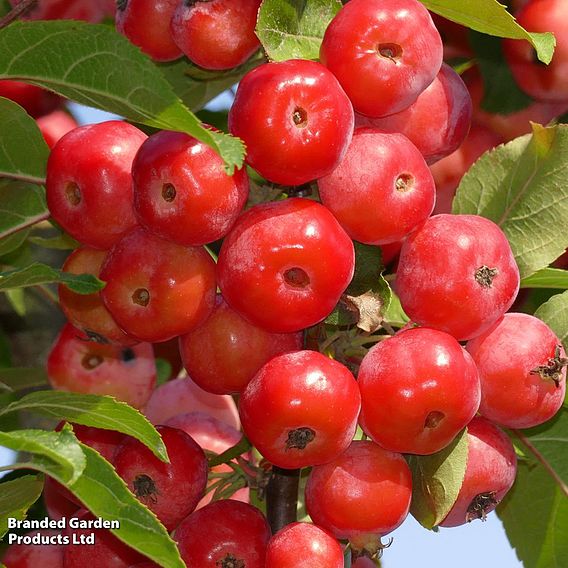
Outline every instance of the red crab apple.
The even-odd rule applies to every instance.
[[[231,133],[244,141],[247,147],[246,162],[269,181],[285,185],[301,185],[328,174],[339,164],[345,153],[351,139],[354,121],[353,108],[347,96],[331,72],[318,62],[305,60],[288,60],[264,64],[246,74],[239,84],[235,99],[229,113],[229,128]]]
[[[516,456],[514,448],[509,438],[497,427],[487,420],[481,417],[475,417],[467,427],[467,436],[468,448],[466,473],[456,501],[452,508],[440,525],[444,527],[450,527],[462,525],[475,519],[485,520],[487,514],[495,508],[512,486],[516,475]]]
[[[155,361],[151,344],[143,343],[130,347],[102,344],[91,341],[87,336],[69,324],[66,324],[54,343],[47,360],[47,374],[52,387],[56,389],[88,394],[111,395],[137,408],[143,407],[149,399],[155,385],[156,377]]]
[[[320,322],[331,312],[351,280],[354,269],[354,248],[351,240],[327,208],[313,200],[293,198],[287,200],[256,205],[243,214],[223,242],[217,267],[218,284],[225,299],[229,305],[252,323],[272,333],[295,332]]]

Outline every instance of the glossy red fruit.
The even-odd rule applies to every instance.
[[[165,463],[160,460],[144,445],[136,439],[129,439],[117,451],[114,462],[116,471],[124,480],[133,493],[152,510],[169,531],[173,530],[185,517],[193,511],[204,493],[207,481],[208,466],[204,452],[194,440],[182,430],[165,426],[158,426],[157,430],[161,435],[171,463]]]
[[[435,200],[435,188],[433,178],[420,152],[404,135],[395,133],[384,133],[374,128],[362,127],[355,130],[352,141],[344,159],[332,173],[318,180],[318,185],[320,197],[352,239],[369,244],[387,244],[399,241],[428,218],[433,209]]]
[[[386,3],[382,0],[351,0],[338,13],[327,28],[320,48],[320,59],[338,79],[351,101],[356,111],[367,116],[378,117],[396,113],[411,105],[422,91],[434,80],[442,64],[443,49],[441,39],[426,8],[416,0],[392,0]]]
[[[391,451],[424,455],[434,453],[446,447],[471,420],[478,410],[480,399],[480,384],[477,370],[470,356],[450,334],[427,328],[417,328],[402,332],[372,347],[362,361],[358,376],[362,400],[360,423],[364,431],[378,444]]]
[[[238,170],[230,177],[224,170],[224,163],[221,157],[207,145],[184,133],[161,131],[148,139],[141,147],[133,163],[132,174],[134,182],[135,208],[139,222],[152,232],[166,239],[185,245],[195,246],[209,243],[221,238],[228,232],[246,203],[249,190],[249,181],[245,169]]]
[[[311,200],[299,198],[254,206],[243,214],[223,242],[217,267],[218,284],[225,299],[229,305],[252,323],[270,332],[281,333],[293,332],[316,324],[329,314],[350,282],[354,272],[354,248],[351,240],[327,208]]]
[[[392,531],[403,522],[409,511],[412,489],[412,478],[410,470],[402,455],[387,451],[370,441],[354,441],[347,450],[331,463],[314,467],[311,472],[306,487],[306,506],[309,514],[315,524],[327,530],[338,539],[349,539],[356,549],[364,547],[369,544],[376,543],[379,537]]]
[[[217,395],[206,392],[197,385],[189,378],[181,378],[171,380],[155,389],[145,409],[146,416],[154,424],[163,424],[174,416],[191,412],[203,412],[223,422],[236,429],[240,429],[240,422],[234,400],[228,395]]]
[[[180,337],[180,351],[188,374],[201,388],[216,394],[228,394],[241,392],[261,367],[273,357],[287,352],[302,349],[302,333],[277,334],[268,332],[250,323],[227,305],[222,296],[218,295],[214,311],[204,324],[192,332]]]
[[[47,372],[50,383],[55,389],[88,394],[110,395],[137,408],[144,406],[149,399],[156,381],[156,368],[151,344],[143,343],[130,347],[100,344],[92,341],[84,334],[67,323],[53,345],[47,360]]]
[[[61,308],[69,322],[75,327],[83,331],[91,340],[101,343],[115,343],[123,345],[133,345],[139,342],[120,329],[103,303],[99,292],[87,295],[75,293],[62,283],[58,288],[59,299]],[[103,251],[87,247],[79,247],[72,252],[66,260],[62,268],[64,272],[72,274],[90,274],[99,278],[101,267],[107,255],[107,251]]]
[[[436,186],[436,204],[434,210],[434,214],[451,213],[452,204],[456,191],[463,176],[482,154],[502,143],[503,138],[488,128],[474,123],[471,127],[470,131],[464,142],[456,151],[437,162],[430,167]]]
[[[240,82],[233,105],[229,113],[229,127],[231,134],[241,138],[247,146],[246,162],[269,181],[286,185],[300,185],[328,174],[337,166],[343,157],[351,140],[354,122],[352,105],[334,76],[323,66],[317,62],[304,60],[289,60],[264,64],[246,74]]]
[[[459,340],[467,340],[481,334],[497,321],[513,303],[519,288],[519,271],[507,239],[499,227],[488,219],[473,215],[442,215],[429,218],[423,226],[408,237],[402,247],[396,281],[396,287],[404,310],[413,321],[421,325],[445,331]]]
[[[80,528],[72,528],[68,527],[64,532],[72,542],[73,537],[77,543],[94,533],[94,544],[72,544],[65,546],[63,567],[68,568],[84,568],[90,566],[99,566],[107,568],[128,568],[132,565],[144,561],[145,557],[119,540],[108,529]],[[76,515],[78,520],[84,522],[96,520],[89,511],[84,510]],[[108,522],[116,519],[106,518]]]
[[[153,59],[161,62],[172,61],[182,56],[182,52],[175,43],[170,33],[170,22],[179,0],[118,0],[117,4],[115,21],[117,31],[126,36],[130,41]]]
[[[176,44],[193,63],[206,69],[217,70],[231,69],[243,63],[260,47],[260,43],[254,31],[261,0],[194,0],[179,2],[171,20],[171,35]]]
[[[203,412],[192,412],[184,414],[177,415],[167,421],[165,425],[181,429],[194,439],[201,448],[215,453],[220,454],[237,444],[242,439],[242,433],[216,418]],[[230,498],[248,503],[249,497],[249,489],[243,487],[234,493]],[[229,472],[233,471],[229,465],[222,464],[211,468],[211,473]],[[201,499],[196,508],[196,510],[208,504],[214,495],[212,490]],[[207,484],[210,485],[216,481],[212,477]],[[246,454],[242,455],[245,460],[251,458]]]
[[[36,122],[44,138],[50,149],[54,147],[57,142],[66,134],[79,126],[72,116],[66,112],[61,110],[56,110],[48,114],[40,117],[36,121]]]
[[[267,550],[266,561],[266,567],[291,568],[313,568],[317,567],[334,568],[344,568],[343,551],[337,540],[326,531],[310,523],[298,522],[288,525],[273,536],[269,542]]]
[[[62,97],[34,85],[18,81],[8,80],[0,80],[0,96],[7,98],[15,102],[24,108],[32,117],[37,118],[52,112],[62,104]]]
[[[25,14],[24,18],[32,20],[55,20],[66,19],[81,20],[93,23],[101,22],[105,14],[100,0],[38,0],[37,5]],[[13,7],[18,4],[23,0],[9,0]]]
[[[555,415],[563,404],[566,390],[566,367],[568,361],[561,341],[545,323],[531,315],[520,313],[507,313],[495,326],[480,336],[468,342],[467,347],[479,369],[482,393],[480,414],[490,420],[508,428],[529,428],[544,423]]]
[[[53,148],[48,161],[46,186],[48,207],[54,219],[72,236],[84,244],[104,250],[108,249],[136,224],[133,207],[131,171],[132,162],[139,147],[147,137],[142,131],[127,123],[118,121],[110,121],[80,127],[65,135]]]
[[[215,262],[203,247],[186,247],[160,238],[141,228],[136,228],[129,233],[111,249],[101,269],[100,278],[107,283],[101,294],[104,304],[120,327],[128,334],[142,341],[161,342],[191,331],[204,321],[212,311],[215,299]]]
[[[356,124],[362,126],[371,126],[387,132],[400,133],[407,137],[419,150],[428,164],[432,164],[455,151],[467,136],[470,127],[472,114],[472,101],[466,86],[458,74],[448,64],[443,64],[437,76],[409,107],[397,113],[386,117],[373,119],[356,114]]]
[[[481,417],[475,417],[467,427],[467,436],[468,448],[466,473],[455,504],[440,525],[444,527],[452,527],[461,525],[476,519],[485,520],[487,514],[495,509],[512,486],[515,479],[517,462],[514,448],[511,442],[504,432],[487,420]]]
[[[245,435],[265,458],[278,467],[292,469],[327,463],[346,450],[353,438],[361,405],[361,398],[358,385],[350,371],[343,365],[315,351],[298,351],[273,358],[264,365],[242,393],[239,403],[239,412]]]
[[[542,64],[537,58],[534,49],[527,40],[503,40],[503,48],[505,56],[515,80],[521,89],[536,100],[549,101],[568,101],[568,80],[566,74],[566,67],[568,63],[568,6],[564,0],[530,0],[516,14],[517,22],[529,32],[553,32],[556,38],[556,45],[553,58],[549,65]]]
[[[253,506],[233,500],[221,500],[210,504],[187,517],[176,529],[174,537],[187,568],[227,568],[241,566],[248,568],[265,568],[266,547],[271,535],[269,526],[261,512]]]
[[[43,568],[63,568],[63,553],[65,548],[61,540],[61,531],[41,529],[25,534],[24,538],[31,541],[26,544],[24,540],[21,544],[12,543],[5,551],[3,556],[0,561],[5,568],[37,568],[41,566]]]

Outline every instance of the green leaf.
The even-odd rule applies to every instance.
[[[19,317],[25,317],[27,309],[25,301],[25,294],[23,289],[7,289],[6,292],[6,297],[9,303]]]
[[[522,561],[524,566],[532,568],[565,568],[568,555],[568,503],[567,497],[549,475],[544,468],[537,464],[519,461],[515,484],[497,508],[497,513],[502,521],[511,546],[516,550],[517,557]]]
[[[0,483],[0,539],[4,536],[8,530],[8,519],[13,518],[19,520],[24,520],[27,515],[27,511],[40,496],[43,489],[43,480],[41,476],[26,475],[14,480]]]
[[[10,236],[29,227],[34,224],[47,219],[49,215],[45,199],[45,192],[43,188],[27,183],[2,180],[0,184],[0,250],[2,255],[11,251],[2,249],[7,246],[5,242]]]
[[[179,555],[179,551],[163,526],[152,513],[131,492],[109,463],[90,447],[80,444],[86,460],[86,465],[81,476],[73,484],[67,484],[68,489],[96,516],[109,520],[118,520],[121,528],[110,531],[120,540],[144,554],[165,568],[185,568]]]
[[[104,287],[104,283],[93,275],[87,274],[81,274],[77,275],[63,272],[41,263],[36,262],[24,268],[4,272],[0,272],[0,291],[39,285],[40,284],[63,283],[71,290],[79,294],[91,294],[99,291]]]
[[[398,296],[393,292],[392,294],[391,301],[387,309],[384,314],[384,320],[392,326],[401,328],[408,323],[410,319],[404,311],[401,304]]]
[[[320,47],[325,31],[333,17],[338,13],[342,6],[340,0],[264,0],[260,8],[257,23],[256,32],[269,58],[274,61],[280,61],[300,58],[318,60]]]
[[[441,451],[427,456],[409,456],[408,460],[413,474],[413,491],[411,507],[411,514],[426,528],[431,529],[439,524],[448,514],[456,500],[464,478],[467,463],[468,443],[465,429],[450,445]]]
[[[25,462],[28,467],[45,473],[56,478],[64,483],[73,483],[79,478],[85,467],[85,458],[76,438],[71,430],[65,428],[58,432],[32,429],[24,430],[16,430],[9,432],[0,432],[0,445],[19,452],[25,452],[33,455]]]
[[[21,368],[13,367],[11,368],[0,368],[0,391],[14,392],[36,387],[47,385],[48,383],[47,373],[44,367],[32,368]]]
[[[507,114],[524,109],[533,102],[530,97],[520,90],[504,57],[502,49],[502,41],[498,38],[472,32],[470,36],[470,43],[475,53],[475,57],[483,80],[484,95],[481,105],[482,110],[492,113]]]
[[[38,236],[31,236],[28,240],[32,243],[43,248],[57,250],[73,250],[79,246],[78,242],[66,233],[62,233],[57,236],[46,238]]]
[[[240,81],[245,74],[265,61],[263,54],[259,52],[242,65],[227,71],[208,71],[195,66],[185,58],[170,63],[160,64],[160,69],[182,101],[194,112],[200,110],[211,100]],[[206,120],[207,124],[218,126]]]
[[[156,358],[155,362],[156,366],[156,386],[159,386],[165,383],[169,380],[172,370],[172,366],[170,362],[165,359],[161,358]]]
[[[10,342],[9,337],[4,330],[0,326],[0,377],[3,370],[12,366],[12,359],[11,346]],[[2,390],[1,377],[0,379],[0,391]]]
[[[114,113],[133,121],[157,128],[186,132],[217,150],[230,169],[241,166],[244,158],[244,147],[240,140],[224,134],[210,131],[202,127],[199,121],[180,101],[156,65],[125,38],[109,26],[88,24],[74,21],[47,21],[23,22],[19,21],[0,30],[0,78],[25,80],[49,89],[80,103]],[[46,59],[46,53],[55,55]]]
[[[23,229],[10,235],[0,239],[0,258],[12,252],[17,250],[25,242],[31,230],[27,229]]]
[[[546,323],[550,327],[563,343],[565,349],[568,349],[568,292],[556,295],[543,304],[536,310],[534,315]]]
[[[568,408],[563,406],[554,418],[539,426],[529,429],[517,430],[513,432],[525,447],[527,453],[532,454],[541,464],[546,465],[549,472],[557,480],[558,484],[568,488],[568,462],[565,458],[568,454]]]
[[[6,177],[25,180],[40,184],[45,182],[47,160],[49,155],[49,149],[34,119],[30,117],[22,107],[8,99],[0,97],[0,122],[3,126],[0,130],[0,177]]]
[[[122,402],[118,401],[111,397],[50,390],[30,393],[19,400],[0,410],[0,416],[4,414],[23,410],[62,420],[66,420],[78,424],[117,431],[136,438],[145,445],[162,461],[168,461],[166,449],[159,434],[151,423],[137,410]]]
[[[568,289],[568,270],[564,270],[552,268],[545,268],[521,280],[521,288],[541,288],[564,289]]]
[[[480,32],[495,36],[516,39],[526,39],[532,44],[536,51],[539,60],[546,64],[550,62],[553,55],[556,42],[553,33],[530,33],[523,29],[505,7],[496,0],[461,0],[457,2],[453,0],[420,0],[428,9],[448,19]]]
[[[524,136],[484,154],[463,177],[453,203],[453,214],[478,214],[493,220],[503,229],[512,247],[522,279],[547,266],[562,254],[568,246],[568,233],[565,229],[565,222],[568,217],[568,186],[565,181],[568,174],[568,126],[562,125],[547,128],[533,124],[534,134]]]

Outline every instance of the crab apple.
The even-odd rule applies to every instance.
[[[354,549],[366,549],[379,543],[380,536],[389,533],[400,525],[408,515],[412,491],[412,477],[410,469],[402,455],[385,450],[371,441],[354,441],[345,452],[330,463],[314,467],[309,476],[305,491],[307,511],[314,523],[328,531],[337,539],[349,539]]]
[[[354,270],[354,248],[351,240],[328,209],[315,201],[301,198],[293,198],[281,201],[256,205],[243,214],[223,242],[217,266],[218,282],[222,295],[230,306],[253,324],[273,333],[289,333],[314,325],[324,319],[333,309],[352,278]]]
[[[375,119],[356,114],[356,125],[373,127],[386,132],[400,133],[407,137],[421,153],[428,164],[432,164],[455,151],[467,136],[470,127],[472,114],[472,101],[466,86],[458,74],[448,65],[444,63],[435,79],[418,97],[415,102],[405,109],[389,116]]]
[[[565,101],[555,102],[534,101],[526,107],[518,111],[506,114],[492,113],[485,111],[480,107],[484,96],[484,88],[482,76],[473,68],[463,76],[472,99],[473,109],[473,121],[478,124],[490,129],[506,142],[518,137],[532,132],[531,122],[546,125],[554,119],[568,111],[568,96]]]
[[[7,547],[0,561],[5,568],[36,568],[40,566],[43,568],[63,568],[63,556],[64,548],[61,538],[61,532],[55,530],[41,529],[25,535],[40,541],[28,544],[20,543],[14,543]]]
[[[123,345],[133,345],[139,342],[120,329],[103,303],[99,293],[87,294],[79,294],[71,290],[63,284],[59,284],[58,291],[61,309],[70,323],[75,327],[81,330],[92,340],[101,343],[115,343]],[[100,270],[108,252],[83,246],[74,250],[66,260],[62,268],[64,272],[72,274],[90,274],[96,277],[100,276]]]
[[[184,133],[167,131],[161,131],[148,138],[137,153],[132,169],[135,209],[139,222],[154,234],[183,245],[201,245],[220,239],[228,232],[246,203],[249,190],[249,182],[245,169],[237,170],[230,176],[224,170],[224,163],[221,157],[207,145]]]
[[[78,127],[78,124],[72,116],[63,110],[56,110],[52,112],[36,119],[36,122],[41,132],[43,137],[50,149],[52,149],[55,145],[64,135]]]
[[[450,215],[442,214],[431,217],[417,230],[407,237],[401,251],[396,281],[396,287],[403,308],[414,323],[448,332],[459,340],[467,340],[481,334],[494,324],[513,303],[519,288],[520,278],[518,268],[506,237],[500,228],[490,220],[476,215]]]
[[[36,118],[49,114],[61,105],[62,101],[61,97],[40,87],[23,82],[11,80],[0,80],[0,96],[7,98],[18,104],[25,109],[27,113]]]
[[[145,557],[122,542],[107,529],[79,528],[68,528],[64,532],[72,543],[74,538],[76,542],[92,534],[94,535],[94,544],[90,545],[80,544],[72,544],[65,546],[63,564],[64,568],[84,568],[88,566],[99,566],[107,568],[128,568],[132,565],[145,561]],[[94,517],[88,510],[83,510],[74,516],[80,521],[93,521]],[[104,520],[114,520],[108,518]]]
[[[161,436],[168,453],[170,463],[164,463],[151,452],[144,444],[133,438],[128,439],[117,451],[114,461],[115,469],[135,495],[152,510],[169,531],[173,530],[185,517],[193,511],[204,493],[207,481],[208,466],[204,452],[192,438],[182,430],[166,426],[158,426],[157,429]]]
[[[237,444],[242,438],[241,432],[216,418],[203,412],[191,412],[184,414],[177,415],[167,420],[165,425],[181,429],[194,439],[202,449],[220,454]],[[240,488],[230,498],[248,503],[249,497],[249,488]],[[232,472],[232,468],[226,464],[221,464],[210,469],[213,473]],[[196,508],[196,510],[208,504],[214,495],[212,490],[201,499]],[[208,484],[214,483],[215,479],[211,479]],[[249,455],[243,454],[243,458],[247,459]]]
[[[380,117],[396,113],[411,105],[435,78],[442,64],[443,48],[440,36],[426,8],[416,0],[350,0],[338,13],[327,28],[320,48],[320,59],[338,79],[358,113],[373,117]]]
[[[184,365],[190,377],[203,389],[216,394],[228,394],[241,392],[262,366],[273,357],[287,352],[302,349],[302,333],[277,334],[268,332],[248,322],[235,311],[218,294],[215,309],[204,324],[192,332],[180,337],[179,344]]]
[[[264,64],[246,74],[239,84],[235,99],[229,113],[229,128],[231,133],[244,141],[247,148],[246,162],[269,181],[285,185],[300,185],[329,174],[339,163],[344,155],[351,139],[354,123],[353,108],[347,96],[333,75],[321,63],[305,60],[289,60]]]
[[[318,352],[305,350],[293,352],[275,357],[262,367],[245,389],[240,398],[239,409],[243,429],[247,437],[265,458],[278,467],[292,469],[326,463],[334,459],[348,447],[354,435],[361,406],[361,398],[358,385],[350,371],[343,365]]]
[[[363,359],[359,370],[358,379],[362,401],[360,423],[363,429],[377,444],[391,451],[425,455],[434,453],[446,447],[477,413],[480,400],[480,382],[477,370],[470,356],[452,336],[444,332],[426,328],[416,328],[404,331],[372,347]]]
[[[240,429],[240,422],[235,402],[230,395],[215,395],[203,390],[189,378],[182,377],[170,381],[157,387],[150,398],[144,412],[148,419],[154,424],[164,424],[175,416],[191,412],[203,412],[238,430]]]
[[[241,566],[248,568],[265,568],[266,547],[271,535],[270,527],[262,513],[252,505],[232,500],[222,500],[211,503],[188,516],[178,527],[173,535],[187,568],[229,568]]]
[[[335,568],[343,568],[344,564],[343,557],[343,551],[337,540],[325,530],[310,523],[302,522],[297,522],[288,525],[275,534],[268,543],[266,558],[266,566],[282,568],[312,568],[316,567]]]
[[[567,78],[568,60],[568,4],[563,0],[530,0],[516,14],[517,23],[530,32],[553,32],[556,38],[556,45],[553,58],[549,65],[545,65],[538,61],[534,49],[528,41],[503,39],[503,48],[506,59],[515,80],[521,89],[530,96],[537,100],[546,101],[568,101],[568,82]]]
[[[155,385],[156,377],[155,361],[151,345],[143,343],[130,347],[102,344],[91,341],[87,336],[69,324],[66,324],[53,345],[47,359],[47,372],[50,384],[55,389],[87,394],[110,395],[137,408],[143,407],[149,399]]]
[[[71,518],[81,507],[73,495],[73,500],[68,497],[71,495],[66,488],[50,477],[46,476],[42,495],[45,508],[50,518],[57,521],[63,518]]]
[[[37,5],[24,15],[25,19],[36,20],[53,20],[66,19],[81,20],[93,23],[99,23],[104,17],[104,11],[99,3],[101,0],[38,0]],[[10,0],[11,5],[15,6],[22,2],[22,0]]]
[[[141,341],[161,342],[188,332],[203,323],[213,309],[215,298],[215,262],[203,247],[186,247],[163,239],[139,227],[130,232],[111,249],[101,269],[100,278],[107,283],[101,294],[104,303],[118,325],[129,335]]]
[[[428,218],[433,209],[435,200],[435,185],[429,169],[420,152],[404,135],[396,133],[385,133],[373,128],[364,127],[356,129],[345,158],[332,173],[318,180],[319,196],[352,239],[368,244],[387,244],[399,241]]]
[[[489,421],[481,417],[475,417],[467,427],[467,464],[464,478],[457,499],[449,513],[439,525],[443,527],[452,527],[462,525],[475,519],[485,520],[487,514],[495,509],[512,486],[515,479],[517,459],[514,448],[510,440],[503,431]]]
[[[261,0],[193,0],[191,1],[178,2],[170,23],[171,37],[176,44],[191,61],[202,68],[213,70],[224,70],[233,68],[242,64],[261,46],[255,32],[256,21]]]
[[[156,61],[164,62],[176,60],[182,56],[182,51],[176,44],[170,34],[170,22],[179,0],[118,0],[117,5],[115,22],[117,31],[126,36],[131,42]]]
[[[436,185],[436,203],[434,209],[434,214],[451,213],[452,204],[456,191],[463,176],[481,155],[503,142],[503,137],[486,127],[473,122],[467,137],[456,151],[430,166],[431,171]]]
[[[138,149],[147,136],[133,125],[119,121],[108,121],[102,123],[82,126],[73,130],[60,139],[51,152],[47,167],[46,190],[47,202],[51,215],[68,233],[82,243],[103,250],[108,249],[136,224],[133,206],[133,197],[131,173],[132,162]]]
[[[489,330],[468,342],[467,347],[479,369],[482,393],[480,414],[490,420],[508,428],[529,428],[546,422],[556,414],[564,402],[566,387],[566,367],[568,360],[561,341],[549,326],[534,316],[522,313],[507,313],[498,323]]]

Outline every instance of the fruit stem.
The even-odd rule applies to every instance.
[[[222,453],[210,459],[208,463],[210,469],[211,468],[223,464],[227,463],[238,457],[250,449],[251,445],[247,438],[244,435],[239,442],[234,446],[233,446]]]
[[[37,0],[23,0],[18,4],[0,20],[0,29],[5,27],[13,21],[17,19],[26,12],[30,9],[36,4]]]
[[[273,466],[266,492],[267,506],[267,518],[273,533],[274,534],[285,526],[297,521],[297,506],[300,471],[299,469],[292,470],[288,469],[284,469]]]

